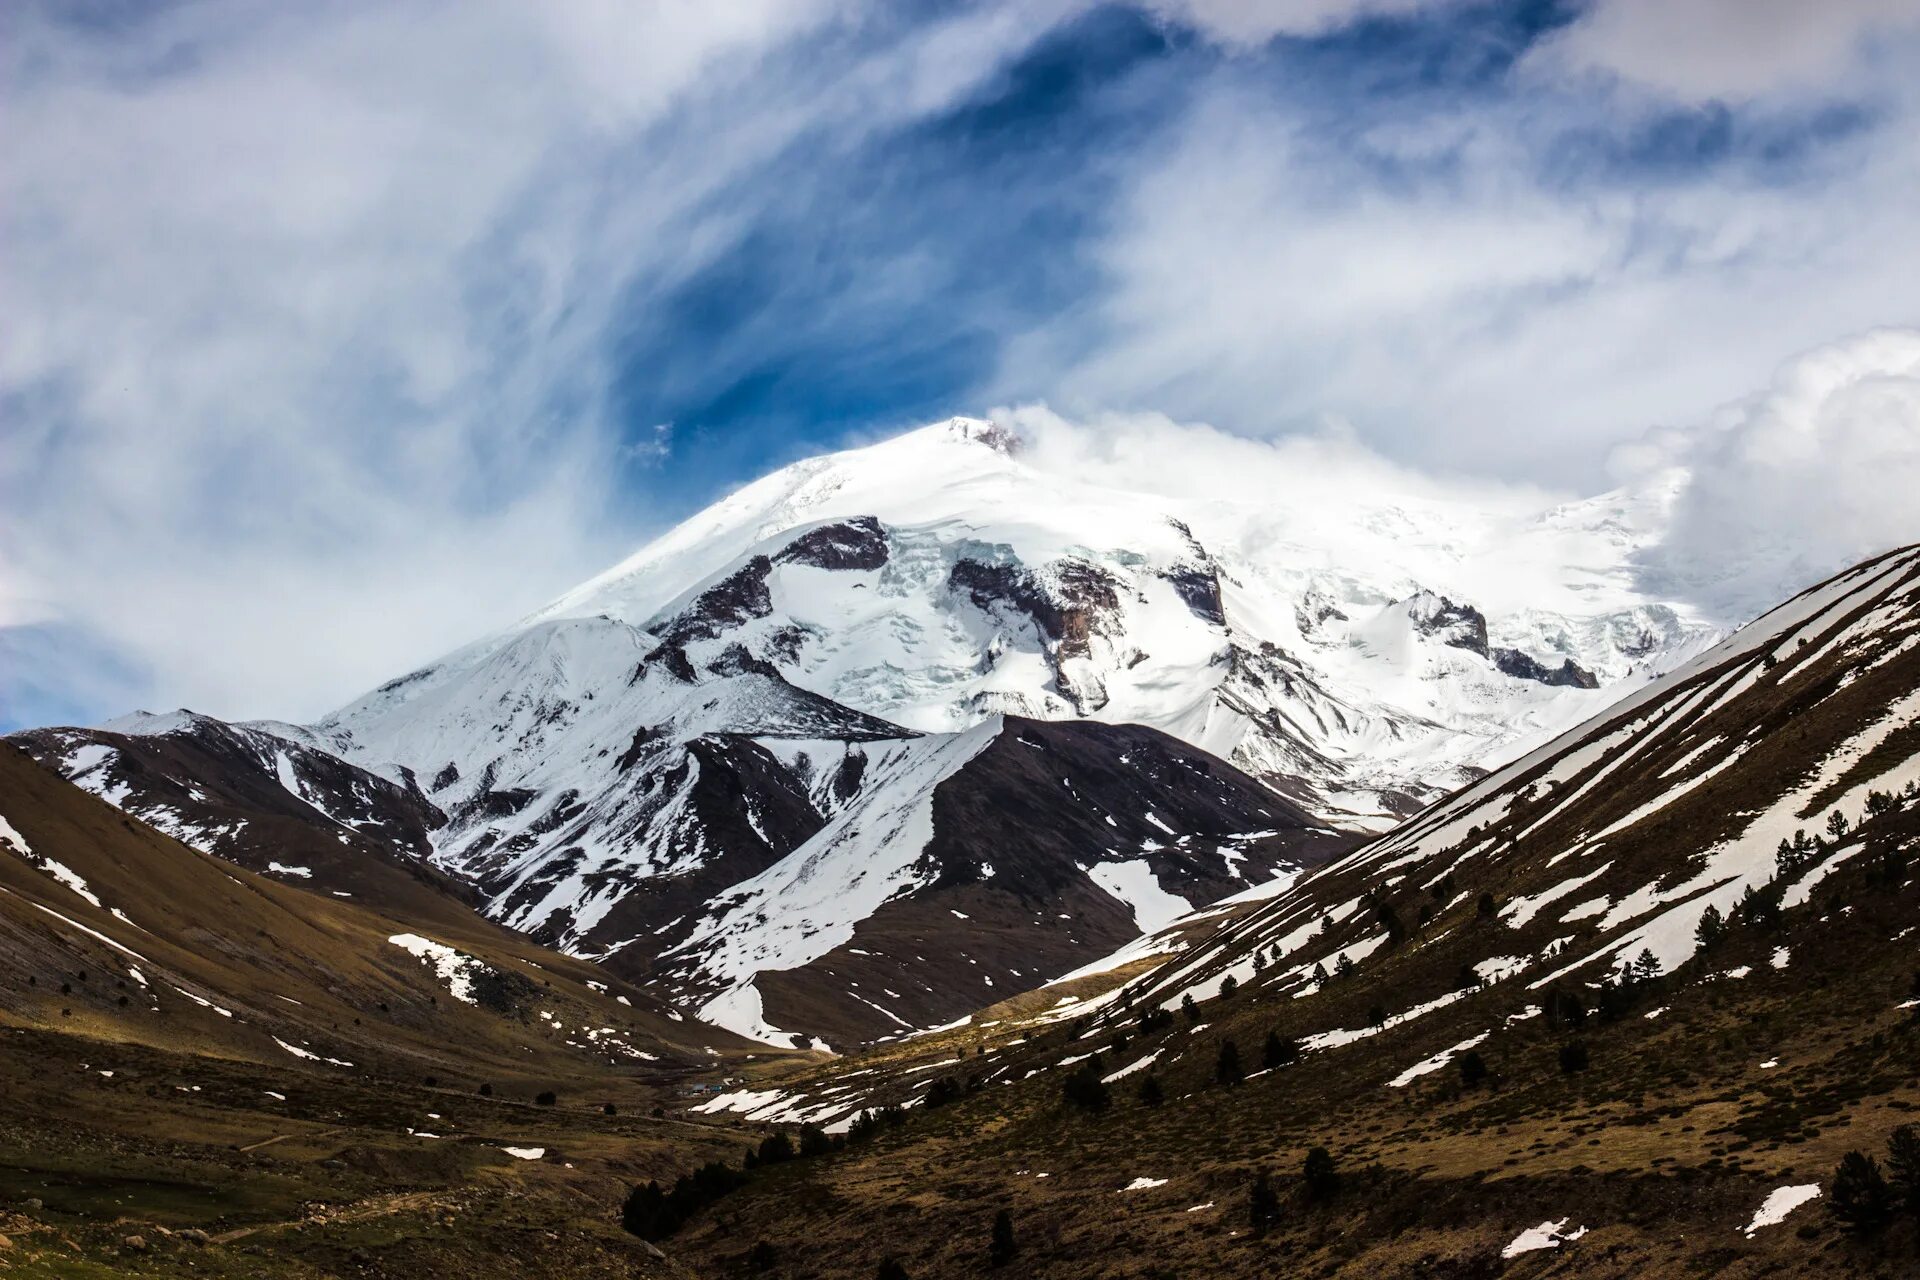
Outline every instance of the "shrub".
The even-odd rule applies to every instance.
[[[818,1125],[807,1125],[800,1130],[799,1155],[803,1157],[813,1157],[831,1152],[833,1148],[832,1138]]]
[[[1862,1152],[1856,1150],[1846,1153],[1833,1175],[1829,1208],[1833,1215],[1856,1230],[1864,1232],[1873,1231],[1884,1225],[1891,1215],[1893,1207],[1892,1193],[1877,1163]]]
[[[791,1140],[785,1133],[775,1133],[763,1139],[758,1148],[759,1161],[763,1165],[771,1165],[785,1162],[794,1158],[795,1150]]]
[[[1564,1074],[1573,1074],[1587,1070],[1589,1065],[1589,1051],[1584,1041],[1572,1040],[1560,1047],[1558,1055],[1560,1068]]]
[[[1496,900],[1491,892],[1484,892],[1478,896],[1476,904],[1476,914],[1481,919],[1493,919],[1497,914],[1498,906]]]
[[[603,1104],[602,1109],[603,1114],[609,1116],[613,1116],[618,1114],[618,1107],[614,1104],[610,1102]]]
[[[483,1083],[479,1085],[477,1092],[480,1097],[493,1097],[493,1086],[489,1083]]]
[[[693,1173],[677,1179],[671,1191],[664,1191],[655,1181],[633,1188],[622,1207],[622,1229],[643,1239],[656,1242],[667,1238],[697,1212],[746,1182],[745,1174],[718,1160],[702,1166]]]
[[[557,1096],[555,1092],[548,1090],[537,1094],[535,1100],[536,1105],[543,1106],[554,1106],[557,1102]]]
[[[778,1259],[777,1250],[765,1239],[756,1242],[748,1252],[746,1259],[747,1269],[753,1273],[764,1273],[773,1269],[777,1264]]]
[[[1148,1074],[1142,1080],[1138,1089],[1138,1097],[1141,1104],[1148,1107],[1157,1107],[1163,1104],[1164,1096],[1162,1087],[1154,1075]]]
[[[1458,1068],[1461,1082],[1466,1088],[1474,1088],[1483,1082],[1488,1074],[1488,1069],[1482,1057],[1475,1051],[1469,1050],[1459,1058]]]
[[[909,1280],[909,1275],[903,1265],[894,1257],[887,1257],[880,1263],[876,1275],[876,1280]]]
[[[1338,1192],[1340,1180],[1333,1158],[1324,1147],[1314,1147],[1308,1152],[1303,1165],[1303,1184],[1309,1197],[1316,1200],[1327,1200]]]
[[[1016,1246],[1010,1212],[1003,1208],[996,1213],[992,1223],[988,1255],[990,1267],[1002,1267],[1012,1260],[1016,1251]]]

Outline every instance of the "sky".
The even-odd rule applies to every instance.
[[[1216,433],[1267,443],[1332,431],[1401,470],[1585,495],[1677,463],[1694,476],[1651,577],[1683,594],[1760,542],[1789,547],[1813,570],[1920,532],[1920,0],[1018,0],[645,0],[20,2],[0,14],[0,729],[185,705],[223,716],[310,717],[538,606],[730,488],[790,460],[960,412],[1164,423],[1168,448]]]

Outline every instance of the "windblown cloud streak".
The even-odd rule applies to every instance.
[[[8,18],[3,278],[8,340],[0,352],[0,392],[8,417],[0,626],[55,626],[124,652],[105,687],[71,689],[66,703],[94,708],[153,694],[215,713],[313,714],[392,671],[505,621],[616,554],[648,516],[629,507],[632,475],[659,451],[630,449],[606,399],[616,376],[607,341],[632,299],[667,289],[738,238],[737,215],[716,200],[814,130],[850,142],[937,109],[1038,31],[986,10],[952,21],[896,30],[837,4],[777,0],[771,3],[626,5],[442,4],[315,9],[226,3],[161,8],[110,31],[77,26],[45,9]],[[17,657],[68,647],[15,636]],[[805,50],[831,57],[835,75],[823,83]]]

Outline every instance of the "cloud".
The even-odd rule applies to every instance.
[[[1776,93],[1802,91],[1823,92],[1870,52],[1876,40],[1910,35],[1920,28],[1920,13],[1909,0],[1825,0],[1815,5],[1798,0],[1595,0],[1577,20],[1537,49],[1533,55],[1545,74],[1594,72],[1623,79],[1657,92],[1688,100],[1750,99]]]
[[[1852,5],[1794,61],[1750,57],[1787,90],[1735,94],[1727,33],[1623,0],[1564,10],[1507,2],[1165,0],[1142,9],[1006,0],[939,11],[853,0],[346,3],[321,7],[205,0],[172,6],[9,5],[0,16],[0,416],[1,726],[66,706],[116,712],[124,698],[226,714],[309,715],[538,605],[722,487],[877,424],[1041,399],[1136,451],[1157,437],[1125,425],[1158,416],[1219,424],[1220,448],[1344,425],[1385,467],[1590,491],[1615,446],[1657,423],[1696,423],[1798,352],[1880,324],[1920,324],[1920,137],[1915,45],[1873,5]],[[1648,61],[1647,43],[1692,43],[1704,67],[1686,84]],[[1776,51],[1798,19],[1765,7]]]
[[[1151,7],[1167,19],[1186,24],[1229,46],[1253,46],[1279,36],[1309,36],[1323,34],[1365,18],[1408,13],[1445,3],[1464,4],[1473,0],[1155,0]]]
[[[1786,363],[1765,390],[1726,406],[1694,430],[1661,430],[1622,449],[1616,460],[1621,473],[1642,476],[1673,466],[1683,475],[1666,540],[1644,559],[1645,576],[1654,590],[1682,595],[1731,617],[1749,616],[1778,602],[1782,582],[1805,586],[1872,554],[1920,539],[1920,364],[1920,329],[1880,329],[1815,350]]]
[[[0,292],[9,338],[0,348],[0,407],[10,426],[0,470],[0,625],[56,625],[118,656],[149,696],[221,714],[308,715],[525,611],[622,552],[652,522],[643,476],[668,453],[671,431],[619,420],[613,338],[631,313],[735,244],[761,172],[797,150],[842,147],[940,110],[1047,26],[986,7],[942,22],[900,24],[841,0],[524,4],[512,1],[308,7],[216,2],[124,11],[109,25],[84,24],[56,6],[15,6],[4,19],[5,153],[0,159]],[[38,670],[11,672],[0,721],[19,721],[58,679],[47,644],[25,645]]]
[[[1920,250],[1908,211],[1920,205],[1920,80],[1891,68],[1847,86],[1864,104],[1852,112],[1777,106],[1732,113],[1665,108],[1585,82],[1556,87],[1499,65],[1476,65],[1435,86],[1422,42],[1404,82],[1377,70],[1373,92],[1345,96],[1313,52],[1285,51],[1214,74],[1176,125],[1133,155],[1094,255],[1104,285],[1075,307],[1009,342],[992,392],[1005,401],[1040,395],[1075,415],[1101,408],[1152,409],[1260,434],[1303,429],[1329,413],[1348,419],[1372,446],[1410,463],[1589,486],[1609,448],[1654,421],[1688,421],[1760,382],[1788,355],[1875,324],[1920,321]],[[1430,43],[1447,49],[1498,44],[1493,34],[1446,39],[1443,28]]]

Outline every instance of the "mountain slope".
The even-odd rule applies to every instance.
[[[0,747],[0,1014],[6,1024],[303,1070],[457,1080],[569,1076],[704,1065],[708,1046],[731,1051],[742,1046],[724,1033],[687,1023],[645,994],[575,960],[545,950],[472,914],[444,909],[428,923],[297,889],[198,852],[82,792],[11,747]]]
[[[1170,927],[1175,935],[1114,958],[1116,973],[1005,1002],[961,1028],[854,1060],[769,1075],[704,1107],[769,1123],[845,1125],[867,1107],[908,1108],[869,1148],[780,1187],[754,1188],[682,1230],[673,1243],[717,1266],[739,1237],[788,1240],[787,1265],[825,1276],[866,1275],[889,1252],[916,1274],[953,1274],[983,1263],[983,1187],[1012,1215],[1025,1275],[1167,1274],[1899,1276],[1910,1272],[1920,1221],[1856,1230],[1829,1213],[1843,1154],[1878,1154],[1920,1105],[1920,987],[1914,945],[1920,912],[1920,550],[1911,548],[1870,561],[1788,602],[1641,694],[1260,902]],[[873,1222],[906,1187],[917,1197],[912,1238],[885,1238],[837,1224]],[[1261,1172],[1273,1196],[1263,1229],[1251,1230]],[[1331,1177],[1313,1178],[1312,1149],[1323,1148]]]
[[[1619,706],[1421,814],[1416,820],[1300,880],[1258,914],[1154,982],[1203,995],[1230,972],[1247,981],[1256,948],[1293,952],[1327,914],[1345,946],[1295,963],[1264,981],[1298,984],[1307,964],[1363,957],[1386,944],[1379,906],[1392,906],[1406,927],[1426,913],[1428,927],[1462,910],[1466,884],[1494,898],[1497,939],[1504,954],[1473,958],[1539,988],[1559,979],[1591,981],[1647,951],[1665,972],[1693,957],[1699,918],[1710,907],[1723,916],[1772,883],[1785,909],[1808,904],[1822,879],[1866,847],[1860,831],[1834,838],[1826,823],[1858,824],[1873,791],[1898,796],[1920,781],[1920,551],[1908,549],[1870,561],[1807,591]],[[1798,836],[1819,842],[1782,858],[1779,845]]]
[[[766,1025],[804,1028],[845,1044],[944,1023],[1101,955],[1174,914],[1324,859],[1350,842],[1223,763],[1149,728],[995,719],[963,733],[912,739],[901,753],[872,755],[865,787],[814,836],[760,875],[732,887],[657,963],[658,982],[675,995],[713,992],[702,1015],[737,1030],[767,1035]]]
[[[25,731],[8,739],[42,764],[146,823],[199,849],[251,870],[337,896],[362,898],[416,919],[463,918],[480,899],[471,887],[432,866],[433,834],[446,820],[405,770],[386,777],[354,766],[316,744],[311,735],[291,725],[234,725],[186,712],[162,716],[130,714],[101,729],[63,728]]]

